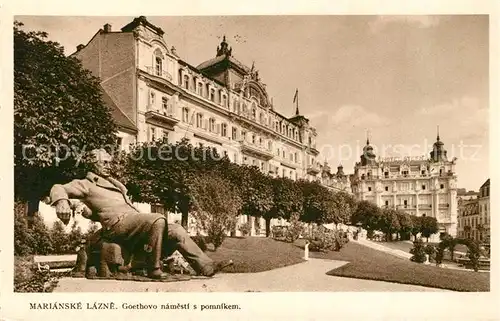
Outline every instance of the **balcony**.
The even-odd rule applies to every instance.
[[[240,143],[242,152],[245,153],[249,154],[254,155],[265,160],[269,160],[273,158],[274,156],[271,150],[265,147],[257,145],[258,144],[252,144],[244,140],[241,140]]]
[[[172,104],[165,109],[163,110],[155,108],[152,106],[148,106],[145,114],[146,120],[152,119],[170,125],[174,125],[178,123],[179,121],[175,114]]]
[[[439,204],[438,208],[441,209],[448,209],[450,207],[449,204]]]
[[[414,209],[417,207],[414,205],[397,205],[396,208],[399,209]]]
[[[146,66],[145,68],[147,73],[154,76],[165,79],[171,81],[173,80],[173,78],[171,74],[163,70],[159,71],[155,70],[157,69],[151,66]]]
[[[432,205],[430,204],[419,204],[418,207],[420,209],[431,209],[432,207]]]
[[[299,164],[294,162],[289,159],[281,159],[280,164],[281,162],[281,165],[292,169],[296,169],[301,165]]]
[[[308,165],[307,168],[307,173],[311,175],[315,175],[319,173],[320,172],[320,168],[319,164],[315,163],[317,164]]]

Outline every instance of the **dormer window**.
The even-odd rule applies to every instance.
[[[264,123],[264,114],[262,113],[260,113],[259,118],[260,123]]]
[[[184,88],[189,89],[189,77],[188,75],[184,75],[183,80],[184,80],[183,84]]]
[[[198,95],[202,96],[203,94],[203,83],[199,82],[198,81],[197,91]]]
[[[215,91],[216,90],[212,89],[210,91],[210,100],[214,102],[215,100]]]

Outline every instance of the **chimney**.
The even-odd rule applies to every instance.
[[[111,32],[112,31],[112,27],[111,25],[107,23],[107,24],[104,25],[104,32],[107,33]]]
[[[77,44],[77,51],[79,51],[85,47],[83,44],[79,44],[78,46]]]

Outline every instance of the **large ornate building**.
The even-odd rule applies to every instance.
[[[171,143],[186,138],[194,145],[203,144],[217,149],[219,154],[228,156],[234,163],[258,166],[264,173],[296,179],[321,180],[321,167],[317,159],[319,152],[316,146],[317,133],[305,116],[301,114],[297,105],[295,115],[288,118],[277,111],[254,65],[250,67],[237,60],[224,37],[217,49],[214,57],[196,66],[191,65],[180,57],[173,46],[164,40],[164,31],[141,16],[115,32],[109,24],[103,26],[86,45],[79,45],[73,56],[78,58],[84,67],[100,78],[105,100],[112,110],[114,118],[119,127],[119,135],[123,149],[127,149],[131,143],[151,141],[166,137]],[[337,181],[324,176],[325,182],[334,187]]]
[[[184,61],[177,54],[174,47],[167,45],[162,29],[152,24],[144,17],[138,17],[118,31],[113,31],[108,23],[85,46],[81,44],[73,55],[81,61],[84,67],[100,78],[106,99],[111,102],[120,131],[123,148],[134,142],[152,141],[164,136],[173,142],[187,137],[193,145],[200,144],[216,148],[220,154],[226,154],[234,162],[259,166],[263,172],[295,179],[300,178],[319,179],[320,167],[317,158],[319,152],[316,148],[316,130],[309,124],[309,120],[297,110],[293,117],[285,117],[276,110],[255,67],[249,67],[235,59],[232,50],[224,38],[217,49],[215,57],[195,67]]]
[[[353,192],[358,199],[371,201],[381,207],[388,207],[402,210],[412,215],[434,217],[438,220],[440,234],[446,232],[455,237],[457,230],[457,191],[456,183],[457,177],[455,171],[456,158],[450,161],[447,157],[447,152],[438,134],[437,138],[429,157],[377,158],[368,139],[361,156],[361,161],[356,163],[352,184]],[[437,240],[439,233],[432,237]]]

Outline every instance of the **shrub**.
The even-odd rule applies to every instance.
[[[339,251],[349,240],[346,233],[342,231],[338,230],[330,230],[322,226],[313,228],[312,233],[308,235],[308,241],[310,242],[309,249],[312,251],[328,252],[329,251]]]
[[[442,261],[444,257],[444,252],[445,248],[442,246],[438,246],[436,250],[435,261],[437,266],[438,265],[442,264]]]
[[[14,256],[14,292],[30,293],[51,292],[57,283],[57,279],[55,278],[55,274],[45,270],[39,271],[34,262],[32,256]]]
[[[421,238],[420,238],[413,242],[413,247],[410,251],[411,255],[412,253],[413,255],[410,259],[411,261],[419,263],[423,263],[427,260],[426,259],[425,253],[426,255],[425,248],[423,242]]]
[[[469,259],[473,269],[476,273],[479,270],[479,266],[480,250],[478,241],[470,240],[467,245],[468,247],[467,256]]]
[[[239,229],[243,236],[247,236],[251,234],[251,224],[248,220],[247,222],[241,225],[240,225]]]
[[[290,224],[287,229],[285,237],[288,242],[292,243],[298,239],[303,232],[304,234],[304,227],[303,223],[299,220],[299,215],[294,213],[293,215],[292,213],[290,220]]]
[[[429,259],[430,261],[435,259],[435,256],[436,250],[435,246],[431,245],[432,244],[427,244],[425,247],[424,251],[426,252],[424,253],[429,255]]]
[[[280,226],[276,225],[272,227],[272,234],[273,238],[278,239],[284,239],[286,235],[287,227],[285,226]]]
[[[192,237],[193,240],[203,252],[207,251],[208,247],[207,248],[207,243],[205,238],[206,237],[198,233],[197,235]]]

